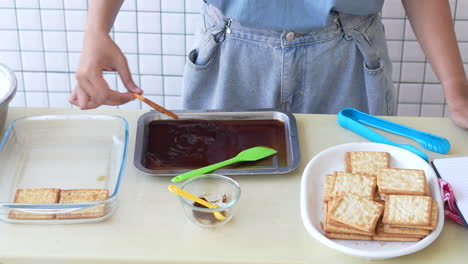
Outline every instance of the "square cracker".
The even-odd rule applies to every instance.
[[[40,204],[51,204],[59,202],[59,197],[60,189],[52,188],[37,188],[35,189],[18,189],[15,194],[14,203]],[[56,214],[39,214],[27,213],[19,211],[11,211],[8,217],[12,219],[29,219],[33,220],[46,219],[54,219]]]
[[[379,241],[393,241],[410,242],[416,242],[421,240],[421,238],[419,237],[397,237],[383,236],[375,235],[371,238],[374,240]]]
[[[431,215],[431,224],[428,226],[421,226],[415,227],[418,229],[429,230],[433,230],[437,227],[438,213],[438,206],[437,201],[433,200],[432,202]],[[389,227],[396,228],[407,228],[407,229],[411,228],[415,228],[414,226],[404,225],[392,225]]]
[[[326,232],[325,235],[327,238],[334,239],[354,240],[372,240],[372,236],[355,234],[338,233],[334,233]]]
[[[378,223],[377,227],[376,228],[375,236],[394,237],[406,237],[411,238],[413,237],[418,238],[422,238],[426,236],[428,234],[422,234],[408,233],[396,232],[390,233],[385,231],[385,227],[382,223]],[[426,231],[428,230],[424,230],[420,229],[422,231]]]
[[[72,190],[62,190],[60,194],[60,203],[77,203],[97,201],[103,200],[107,199],[109,195],[109,191],[106,189],[74,189]],[[88,218],[94,218],[103,217],[105,214],[104,209],[105,205],[103,204],[101,205],[99,204],[93,207],[79,210],[70,213],[62,214],[58,214],[57,217],[59,219],[65,219]]]
[[[428,235],[430,232],[430,231],[423,229],[415,228],[411,228],[393,227],[388,225],[384,225],[383,227],[383,231],[388,234],[398,234],[407,235],[424,236]]]
[[[327,209],[331,207],[331,206],[327,205],[332,202],[328,202],[330,203],[324,203],[324,219],[322,228],[327,232],[332,233],[341,233],[350,234],[369,235],[373,235],[373,232],[366,232],[362,231],[352,228],[342,226],[331,223],[330,222],[328,218],[328,214],[329,210]]]
[[[324,189],[323,199],[324,201],[328,201],[332,199],[333,186],[334,184],[335,179],[334,175],[331,175],[329,174],[325,176]]]
[[[358,152],[346,152],[345,162],[346,172],[353,173],[360,172],[370,174],[377,174],[380,169],[385,168],[390,168],[390,154],[387,152],[356,151]]]
[[[369,175],[361,173],[349,173],[337,171],[333,174],[335,178],[331,194],[332,198],[342,196],[346,194],[351,194],[363,197],[369,199],[373,199],[375,193],[377,181],[376,177]]]
[[[400,195],[387,195],[386,199],[384,215],[382,222],[391,226],[396,225],[400,225],[411,226],[415,228],[419,228],[422,226],[430,226],[431,222],[432,206],[432,198],[428,196]]]
[[[423,170],[390,168],[380,169],[377,179],[377,183],[380,193],[387,194],[414,195],[426,195],[427,187],[426,188],[427,182],[425,174]]]
[[[380,217],[384,207],[383,205],[377,202],[353,195],[345,195],[337,200],[330,210],[329,215],[329,219],[340,223],[348,227],[356,229],[367,232],[374,232],[377,222]]]

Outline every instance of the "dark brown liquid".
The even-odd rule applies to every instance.
[[[263,166],[287,166],[285,127],[283,122],[276,120],[156,120],[149,123],[147,129],[147,146],[144,164],[146,168],[154,170],[163,169],[190,169],[202,167],[235,157],[238,153],[246,149],[257,146],[264,146],[272,148],[278,151],[276,155],[254,162],[242,162],[225,168],[247,168]]]

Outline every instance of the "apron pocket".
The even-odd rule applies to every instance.
[[[195,69],[202,70],[208,68],[216,54],[218,47],[222,41],[216,41],[216,35],[206,32],[203,37],[198,47],[190,51],[187,58],[187,63]],[[217,33],[220,34],[224,34],[224,31]]]
[[[375,115],[390,115],[394,114],[393,97],[393,83],[391,79],[391,64],[388,57],[384,51],[386,49],[385,40],[383,32],[383,28],[379,28],[380,24],[378,17],[373,17],[368,25],[364,24],[364,28],[356,29],[349,32],[362,56],[363,60],[364,77],[368,106],[368,113]]]

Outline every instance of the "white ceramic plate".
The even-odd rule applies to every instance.
[[[436,175],[430,164],[411,152],[400,148],[384,144],[365,142],[361,143],[352,143],[334,146],[319,153],[308,163],[302,175],[300,204],[302,221],[307,230],[315,239],[328,246],[346,254],[367,259],[386,259],[411,254],[424,248],[434,241],[440,233],[443,227],[444,219],[442,203],[438,186],[438,180]],[[346,152],[351,151],[378,151],[389,152],[391,156],[390,166],[395,168],[419,169],[424,170],[429,184],[432,198],[436,200],[439,206],[438,221],[436,229],[423,239],[417,242],[391,242],[371,241],[343,240],[330,239],[324,236],[324,232],[321,227],[320,222],[323,221],[323,198],[324,176],[338,170],[344,171],[345,167],[344,161]]]

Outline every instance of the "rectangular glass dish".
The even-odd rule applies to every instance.
[[[10,223],[55,224],[94,222],[100,221],[110,216],[116,207],[119,188],[125,164],[128,140],[128,125],[126,120],[120,116],[102,115],[46,115],[16,119],[10,124],[0,144],[0,220]],[[100,201],[73,203],[14,203],[16,193],[18,189],[34,189],[37,188],[54,188],[62,190],[89,189],[101,189],[108,190],[108,198]],[[51,219],[18,219],[14,214],[41,215],[49,215]],[[59,216],[66,216],[75,213],[83,217],[67,219]],[[98,214],[87,214],[91,211]]]
[[[216,163],[236,156],[239,152],[248,148],[258,146],[267,146],[275,149],[279,152],[273,156],[254,162],[243,162],[220,169],[215,172],[225,175],[280,174],[289,172],[297,168],[300,158],[297,130],[295,118],[291,113],[279,111],[275,109],[263,110],[229,111],[204,111],[196,112],[178,111],[179,119],[175,120],[165,115],[155,111],[151,111],[141,116],[138,120],[134,161],[135,167],[145,174],[156,176],[174,176],[201,167]]]

